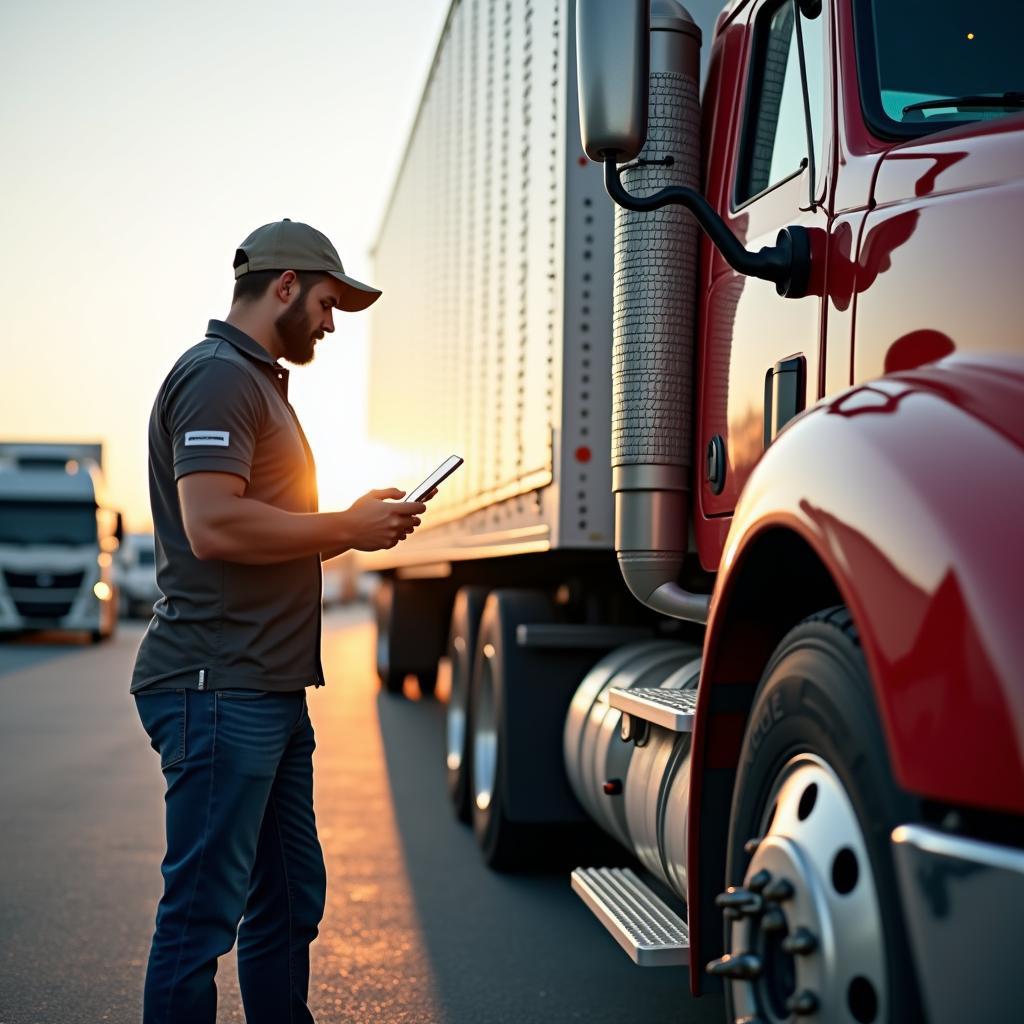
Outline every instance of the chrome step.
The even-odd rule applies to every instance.
[[[628,868],[578,868],[571,873],[572,887],[638,966],[686,966],[689,962],[689,941],[687,924],[657,896]]]
[[[693,689],[685,690],[650,688],[621,689],[612,688],[609,692],[609,702],[610,706],[632,716],[666,728],[675,732],[692,732],[696,711],[697,691]]]

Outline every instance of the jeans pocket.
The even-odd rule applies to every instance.
[[[135,698],[141,722],[150,739],[152,748],[160,755],[162,771],[185,759],[186,751],[187,695],[184,689],[136,693]]]
[[[217,697],[230,700],[256,700],[266,698],[268,691],[243,688],[222,688],[215,691]]]

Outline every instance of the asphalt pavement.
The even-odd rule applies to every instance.
[[[636,968],[570,890],[567,874],[499,875],[481,865],[471,830],[456,823],[449,811],[443,773],[444,708],[436,702],[388,697],[378,692],[372,669],[373,629],[367,609],[358,606],[330,611],[325,619],[324,660],[329,685],[308,695],[316,734],[315,806],[328,869],[328,902],[320,936],[313,947],[310,1005],[319,1024],[544,1024],[578,1020],[602,1024],[709,1024],[723,1020],[721,1004],[690,1000],[685,970]],[[144,967],[161,885],[159,866],[163,851],[163,779],[127,691],[131,665],[144,626],[123,622],[114,641],[95,647],[24,640],[0,646],[0,1024],[88,1024],[139,1021]],[[244,1022],[231,953],[219,964],[220,1023]]]

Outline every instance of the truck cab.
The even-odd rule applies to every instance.
[[[117,621],[117,589],[113,574],[113,556],[124,533],[120,514],[106,505],[100,445],[12,442],[0,445],[0,632],[11,634],[42,631],[83,632],[95,643],[114,635]]]
[[[804,299],[781,303],[772,284],[738,274],[705,238],[701,251],[700,396],[701,452],[720,437],[725,455],[718,480],[702,482],[696,539],[704,567],[716,570],[739,497],[767,444],[790,418],[825,396],[891,373],[913,370],[951,356],[990,360],[1021,351],[1013,326],[1022,310],[1013,282],[1023,249],[1016,227],[1022,206],[1024,103],[1014,89],[1013,15],[982,9],[967,15],[958,4],[780,3],[770,2],[733,4],[719,15],[702,113],[706,195],[732,232],[751,250],[772,242],[780,228],[799,224],[810,234],[812,279]],[[978,251],[965,260],[966,240],[976,238]]]
[[[609,193],[617,204],[616,290],[622,301],[613,370],[627,379],[613,403],[648,474],[621,467],[621,513],[636,504],[634,519],[617,525],[622,570],[635,597],[668,615],[708,621],[691,723],[676,698],[625,688],[609,698],[647,745],[652,730],[690,731],[686,893],[690,975],[698,992],[724,984],[730,1020],[992,1020],[1009,1006],[1001,949],[1013,926],[989,880],[1024,895],[1024,729],[1020,631],[1013,622],[1024,509],[1024,354],[1019,274],[1024,216],[1024,102],[1014,82],[1021,14],[1002,5],[904,4],[762,0],[729,4],[717,17],[699,121],[681,82],[695,77],[698,27],[677,3],[611,5],[580,0],[578,18],[582,135],[587,155],[604,163]],[[651,414],[690,386],[674,354],[693,337],[696,416],[674,478],[666,472],[662,428]],[[688,547],[714,582],[706,607],[679,582],[679,552]],[[674,212],[686,209],[703,227],[694,264],[674,238],[693,227]],[[664,315],[652,308],[644,280],[662,283]],[[582,877],[577,888],[596,910],[601,884]],[[988,931],[976,949],[966,950],[957,936]],[[637,389],[638,367],[654,367]]]

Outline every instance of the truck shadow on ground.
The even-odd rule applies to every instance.
[[[621,1024],[625,1020],[656,1024],[718,1024],[723,1018],[722,1003],[716,999],[691,1000],[685,969],[640,969],[633,964],[572,892],[567,871],[515,875],[491,872],[482,864],[471,829],[456,822],[450,807],[443,768],[445,707],[435,700],[412,701],[380,693],[377,704],[391,796],[407,872],[445,1023],[543,1024],[575,1020]]]

